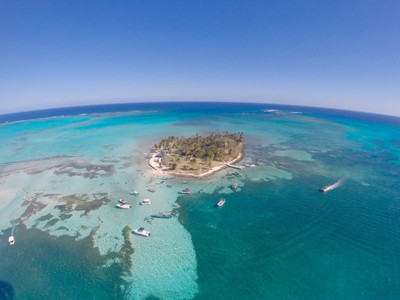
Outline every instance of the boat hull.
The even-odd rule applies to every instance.
[[[144,231],[137,230],[139,229],[135,229],[131,232],[137,235],[143,236],[146,237],[150,237],[151,235],[151,233],[147,231],[143,230]]]
[[[172,215],[151,215],[152,218],[158,218],[167,219],[172,218]]]
[[[124,209],[131,209],[131,205],[123,204],[118,204],[114,206],[117,208]]]
[[[225,199],[221,199],[217,204],[218,207],[222,207],[225,203]]]

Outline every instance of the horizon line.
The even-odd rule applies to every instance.
[[[108,103],[86,104],[81,105],[61,106],[56,106],[48,108],[44,108],[32,109],[24,111],[20,111],[5,113],[0,114],[0,118],[3,118],[9,116],[15,116],[21,114],[28,114],[37,112],[52,111],[66,109],[83,108],[98,107],[115,106],[132,105],[139,104],[137,105],[150,104],[165,104],[169,103],[174,104],[185,103],[212,104],[227,103],[231,104],[254,105],[267,105],[284,108],[295,107],[295,108],[312,109],[324,110],[334,112],[343,112],[354,113],[362,115],[368,115],[382,117],[387,117],[391,118],[400,119],[400,115],[393,115],[381,113],[377,113],[373,112],[339,108],[318,106],[305,105],[291,104],[284,104],[264,102],[247,102],[228,100],[214,100],[216,101],[209,100],[205,101],[197,100],[147,100],[149,101],[125,102]],[[0,122],[1,123],[7,122],[0,119]],[[70,115],[80,115],[78,113]],[[117,110],[112,112],[118,112]]]

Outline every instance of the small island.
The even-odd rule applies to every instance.
[[[149,165],[155,170],[169,173],[174,175],[181,176],[203,177],[214,173],[226,167],[243,159],[244,155],[244,140],[243,133],[234,133],[225,132],[221,133],[214,133],[206,136],[197,134],[193,137],[180,137],[170,136],[160,141],[159,144],[155,144],[152,150],[152,155],[149,161]]]

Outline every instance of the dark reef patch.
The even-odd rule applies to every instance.
[[[78,159],[74,156],[62,155],[58,155],[56,156],[47,157],[41,158],[31,159],[20,161],[10,162],[2,164],[0,170],[0,178],[3,177],[9,176],[16,173],[23,172],[30,175],[39,174],[53,169],[62,168],[72,163]]]
[[[53,218],[55,219],[52,219],[46,223],[46,226],[45,224],[44,228],[48,228],[51,227],[56,224],[59,220],[58,218]]]
[[[9,300],[14,299],[14,290],[12,285],[7,282],[3,281],[0,281],[0,299],[3,300]]]
[[[37,219],[37,221],[41,222],[42,221],[47,221],[53,218],[53,215],[49,213],[50,214],[48,214]]]
[[[110,163],[115,164],[119,162],[121,162],[117,159],[101,159],[100,161],[104,163]]]
[[[71,214],[61,213],[59,217],[60,217],[60,221],[61,219],[62,221],[68,219],[72,217],[72,215]]]
[[[37,200],[40,194],[36,194],[33,198],[32,196],[29,201],[25,201],[22,205],[23,206],[27,206],[26,210],[24,212],[21,216],[20,219],[22,220],[27,219],[38,212],[46,207],[47,205]]]
[[[102,177],[107,177],[115,174],[115,169],[114,165],[109,165],[93,164],[85,162],[72,162],[74,163],[67,164],[61,167],[54,171],[55,175],[60,175],[65,174],[71,177],[76,176],[80,176],[84,178],[88,178],[90,179]]]
[[[27,229],[23,223],[18,226],[16,234],[16,244],[12,247],[5,243],[0,243],[0,251],[2,255],[0,262],[0,276],[4,281],[0,281],[0,296],[5,296],[0,299],[13,299],[15,293],[15,298],[20,299],[79,299],[122,299],[126,282],[123,278],[130,275],[130,269],[132,265],[131,256],[133,250],[129,235],[130,230],[126,226],[123,230],[124,244],[120,252],[112,252],[103,257],[94,246],[93,237],[96,231],[94,228],[89,236],[79,240],[69,236],[54,237],[45,232],[35,228]],[[1,239],[5,238],[3,231]]]
[[[99,208],[103,205],[112,201],[107,197],[108,193],[98,193],[90,195],[95,199],[90,201],[91,197],[87,194],[74,194],[70,195],[50,194],[45,195],[59,202],[64,203],[56,206],[55,207],[61,211],[63,215],[62,218],[63,220],[71,217],[70,212],[75,211],[84,211],[84,215],[86,215],[91,211],[95,210]]]
[[[56,228],[56,230],[63,230],[68,231],[69,229],[68,228],[64,226],[59,226],[61,227]]]

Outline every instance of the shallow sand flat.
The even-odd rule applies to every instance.
[[[309,153],[305,151],[295,150],[282,150],[280,151],[275,151],[274,154],[278,156],[285,157],[289,157],[297,160],[308,161],[313,161],[312,155]]]
[[[274,179],[282,179],[291,180],[293,177],[291,173],[285,170],[272,166],[255,166],[257,167],[252,167],[244,169],[243,171],[243,175],[248,179],[252,181],[256,181],[266,180],[266,181]]]
[[[139,196],[129,196],[134,198],[132,212],[133,216],[130,222],[130,228],[144,227],[151,232],[151,237],[147,238],[132,234],[132,243],[136,253],[133,257],[132,277],[129,281],[129,289],[127,293],[131,299],[141,299],[151,295],[165,299],[190,299],[197,291],[197,267],[196,259],[190,236],[176,218],[168,219],[150,219],[149,215],[162,211],[171,211],[177,198],[181,183],[180,179],[167,180],[165,184],[157,184],[162,178],[155,176],[149,167],[143,176],[137,176],[134,185],[138,187]],[[145,198],[149,198],[153,202],[148,206],[142,206],[138,203]],[[153,193],[147,191],[148,186],[154,187],[157,191]],[[168,189],[168,183],[174,186]],[[144,164],[148,163],[143,159]]]

